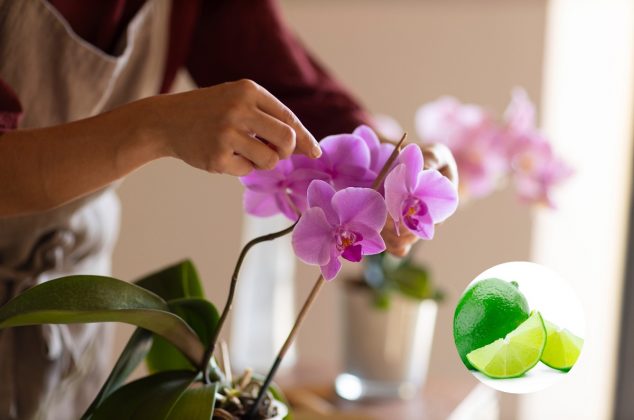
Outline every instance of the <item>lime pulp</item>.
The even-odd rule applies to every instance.
[[[544,321],[547,334],[546,346],[540,360],[549,367],[566,372],[572,368],[580,355],[583,344],[583,339],[573,334],[569,331],[565,329],[561,329],[556,325],[548,321]]]
[[[492,343],[472,351],[466,356],[470,363],[479,371],[492,378],[500,379],[517,377],[522,375],[532,368],[540,361],[546,345],[547,335],[543,320],[539,312],[534,311],[527,320],[520,324],[516,329],[509,333],[503,338],[498,339]]]

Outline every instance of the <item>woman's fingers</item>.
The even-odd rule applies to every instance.
[[[225,173],[229,175],[241,177],[246,175],[251,172],[254,168],[253,164],[248,160],[241,156],[236,154],[229,157],[228,162],[226,166]]]
[[[294,151],[296,147],[296,132],[288,125],[273,117],[266,113],[256,109],[254,115],[248,123],[248,130],[252,133],[265,140],[275,147],[281,159],[289,157]]]
[[[232,147],[234,152],[252,162],[257,169],[270,170],[275,167],[280,158],[277,152],[254,137],[245,133],[236,132],[234,136]]]
[[[260,94],[257,97],[257,105],[259,109],[282,122],[291,128],[295,131],[296,145],[296,151],[307,156],[315,158],[321,156],[321,149],[313,136],[302,124],[292,111],[265,89],[256,85]]]

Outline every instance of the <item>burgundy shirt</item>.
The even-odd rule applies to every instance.
[[[305,125],[318,139],[326,135],[341,132],[349,132],[356,126],[369,120],[367,115],[356,101],[306,50],[284,24],[280,17],[280,12],[274,0],[173,0],[172,6],[166,67],[161,90],[167,93],[179,68],[185,67],[200,87],[246,78],[251,79],[263,86],[295,112]],[[81,0],[48,0],[64,17],[79,36],[104,51],[110,53],[130,22],[145,0],[103,0],[92,2]],[[22,109],[14,90],[0,79],[0,131],[15,128]]]

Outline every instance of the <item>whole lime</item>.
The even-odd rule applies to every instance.
[[[476,282],[465,291],[459,301],[454,314],[453,330],[456,347],[463,362],[469,369],[474,369],[467,359],[467,353],[492,343],[497,339],[502,338],[515,329],[529,317],[529,307],[526,299],[520,291],[517,282],[508,282],[494,277]]]

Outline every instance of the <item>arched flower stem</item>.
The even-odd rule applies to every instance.
[[[291,233],[297,223],[296,221],[294,224],[280,231],[260,236],[253,239],[246,244],[241,250],[232,275],[229,291],[225,306],[219,320],[209,347],[206,352],[203,358],[203,364],[201,368],[203,372],[203,380],[207,383],[211,383],[209,376],[211,363],[210,362],[215,350],[215,347],[225,322],[231,310],[240,271],[242,264],[247,254],[252,247],[260,243],[273,240]]]

